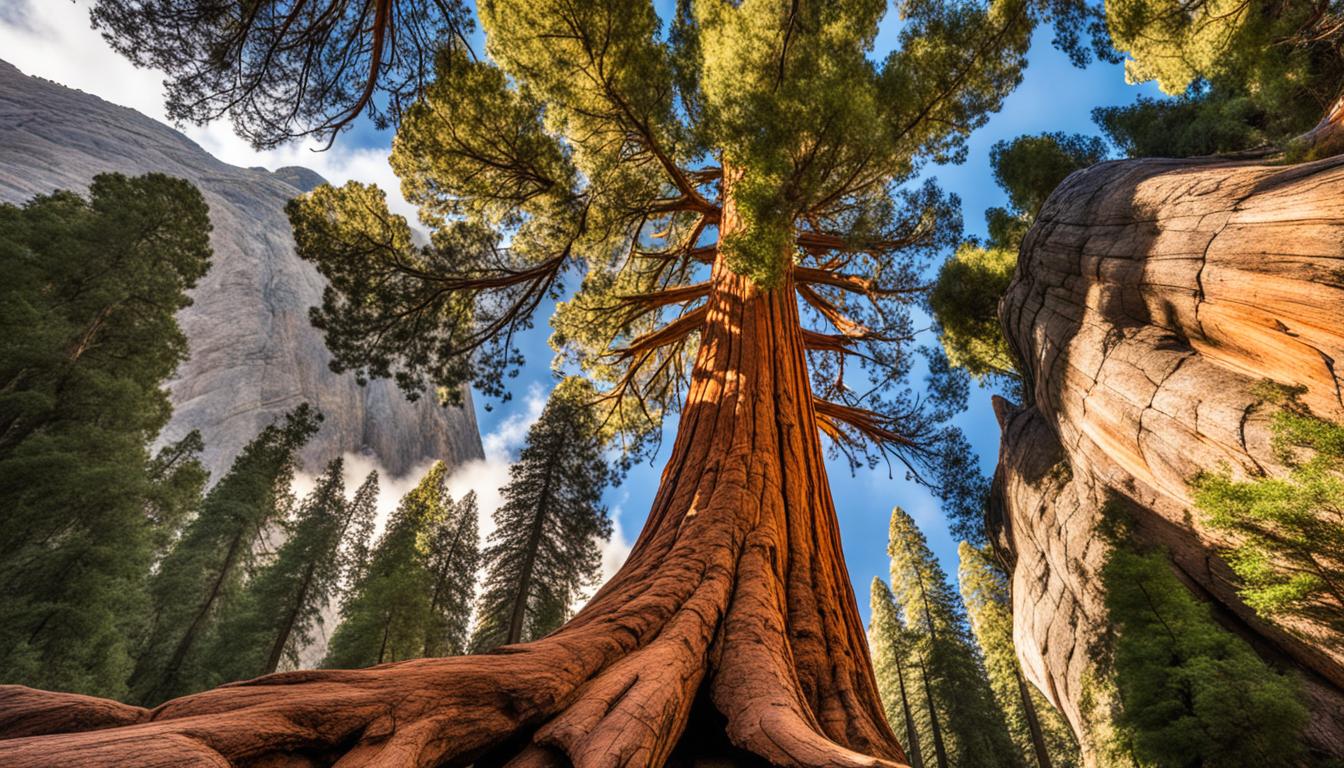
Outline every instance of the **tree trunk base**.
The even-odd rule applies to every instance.
[[[167,702],[150,712],[85,698],[12,689],[0,695],[0,748],[0,764],[12,768],[47,766],[338,766],[344,768],[459,765],[546,766],[776,765],[803,768],[899,768],[906,759],[884,717],[852,588],[842,557],[839,533],[822,457],[792,281],[766,292],[720,263],[716,263],[697,360],[674,446],[646,525],[627,562],[572,621],[547,638],[483,655],[410,661],[362,670],[301,671],[272,675]]]

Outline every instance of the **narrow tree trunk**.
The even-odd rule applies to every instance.
[[[525,558],[520,572],[521,576],[511,612],[506,644],[520,643],[531,587],[536,554],[539,547],[544,526],[545,509],[549,505],[553,475],[555,469],[553,460],[548,463],[543,485],[538,501],[528,539]]]
[[[906,687],[905,672],[905,667],[900,658],[899,650],[896,655],[896,661],[898,677],[898,683],[907,742],[906,747],[911,768],[923,768],[923,762],[919,739]]]
[[[1039,768],[1052,768],[1052,763],[1043,736],[1037,711],[1025,680],[1022,676],[1019,668],[1014,666],[1014,675],[1028,728],[1034,754]]]
[[[931,734],[935,751],[935,756],[938,768],[948,768],[948,761],[945,744],[942,735],[937,709],[937,704],[928,678],[927,665],[921,662],[919,667],[928,707],[930,718]]]
[[[277,669],[300,613],[307,598],[317,564],[316,559],[310,561],[305,570],[304,579],[282,629],[278,634],[273,643],[263,674],[271,674]]]
[[[903,766],[905,757],[885,721],[854,596],[842,558],[838,528],[822,457],[791,276],[769,291],[730,271],[719,257],[694,370],[675,443],[646,524],[625,565],[564,628],[540,640],[477,656],[416,660],[365,670],[282,673],[180,699],[141,715],[142,724],[100,732],[86,729],[125,723],[129,712],[14,687],[0,695],[0,734],[59,734],[0,742],[0,765],[219,765],[221,757],[236,764],[299,765],[441,765],[664,765],[676,750],[677,759],[699,757],[727,739],[733,759],[797,766]],[[721,236],[737,227],[728,174]]]
[[[148,692],[147,700],[156,702],[176,681],[176,677],[188,654],[194,645],[206,617],[223,591],[224,585],[232,569],[242,543],[243,536],[239,534],[232,540],[204,602],[199,607],[179,641],[175,646],[169,660]],[[132,679],[131,685],[132,689],[138,687],[136,679]]]

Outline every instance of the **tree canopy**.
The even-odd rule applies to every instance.
[[[938,323],[940,343],[951,365],[964,370],[983,385],[996,387],[1016,397],[1021,381],[1018,364],[1002,332],[997,308],[1012,279],[1021,242],[1050,193],[1071,173],[1106,159],[1106,148],[1100,138],[1054,132],[997,142],[990,151],[994,180],[1008,194],[1008,206],[989,208],[985,214],[989,235],[988,243],[968,239],[941,267],[927,301]]]
[[[112,47],[137,65],[166,72],[167,112],[172,119],[203,123],[228,116],[238,133],[258,148],[271,147],[299,136],[311,135],[329,142],[365,113],[382,128],[392,123],[421,92],[433,73],[434,51],[442,46],[463,47],[472,22],[462,0],[120,0],[95,0],[91,19]]]
[[[1127,54],[1126,73],[1131,81],[1156,81],[1165,93],[1179,97],[1169,101],[1141,99],[1132,106],[1099,109],[1093,114],[1112,140],[1131,156],[1183,156],[1245,149],[1265,144],[1279,144],[1306,131],[1328,114],[1339,120],[1339,100],[1344,93],[1344,6],[1335,0],[1280,2],[1273,0],[1113,0],[1106,4],[1108,27],[1115,47]]]
[[[210,267],[209,222],[203,198],[191,183],[157,174],[136,177],[96,175],[86,196],[62,190],[19,205],[0,204],[0,399],[0,568],[0,674],[5,681],[122,696],[136,636],[143,630],[148,570],[195,502],[206,475],[196,458],[202,445],[193,433],[151,457],[150,448],[172,412],[163,385],[188,353],[174,313],[191,303],[187,293]]]
[[[1207,605],[1198,602],[1176,577],[1164,551],[1142,552],[1127,542],[1121,542],[1110,555],[1102,572],[1106,606],[1114,634],[1112,641],[1114,679],[1121,706],[1116,722],[1117,747],[1134,762],[1161,767],[1241,765],[1288,766],[1300,764],[1302,749],[1301,733],[1309,716],[1300,696],[1300,682],[1289,674],[1279,673],[1259,658],[1246,642],[1215,622]]]
[[[1000,0],[990,3],[907,3],[896,49],[878,62],[871,51],[885,2],[782,3],[775,0],[682,2],[666,26],[649,3],[605,2],[574,4],[492,0],[479,5],[490,61],[451,49],[438,53],[438,78],[402,118],[391,160],[432,239],[426,247],[413,246],[410,224],[388,213],[380,190],[358,184],[317,190],[290,205],[299,253],[316,264],[332,286],[313,316],[340,367],[364,377],[393,377],[411,394],[431,389],[450,402],[467,382],[498,396],[521,361],[515,340],[540,308],[563,296],[565,275],[578,276],[578,289],[557,305],[550,321],[560,362],[589,376],[605,405],[603,427],[633,456],[650,447],[663,417],[680,409],[699,332],[706,321],[710,265],[719,253],[726,268],[768,289],[787,285],[798,301],[820,427],[853,462],[878,462],[883,452],[946,488],[972,474],[961,435],[942,424],[961,405],[956,396],[922,396],[905,383],[916,362],[911,311],[925,288],[920,275],[931,256],[960,239],[956,200],[916,178],[927,163],[961,160],[967,137],[1018,83],[1035,23],[1054,17],[1062,46],[1084,59],[1079,30],[1095,20],[1084,3]],[[726,206],[736,225],[715,247]]]

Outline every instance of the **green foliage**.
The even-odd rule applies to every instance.
[[[447,467],[437,461],[417,486],[403,497],[364,566],[360,568],[341,606],[341,622],[332,636],[323,666],[345,668],[364,667],[386,662],[423,657],[428,652],[460,653],[466,636],[474,579],[467,574],[474,574],[477,566],[476,509],[474,494],[455,504],[446,491]]]
[[[257,559],[259,545],[273,525],[284,519],[292,503],[289,490],[300,449],[317,431],[322,417],[305,402],[285,415],[283,420],[265,427],[244,449],[204,499],[196,516],[185,528],[180,539],[159,565],[150,582],[151,608],[149,625],[130,680],[132,698],[149,705],[205,688],[211,683],[206,656],[220,617],[229,614],[239,598],[244,581]]]
[[[1229,534],[1236,543],[1223,554],[1241,581],[1238,592],[1245,602],[1264,618],[1283,621],[1298,616],[1328,629],[1337,637],[1344,636],[1344,518],[1344,426],[1316,417],[1292,397],[1279,399],[1281,404],[1272,421],[1276,450],[1288,470],[1286,476],[1234,479],[1228,470],[1204,473],[1193,479],[1194,500],[1210,525]]]
[[[985,549],[962,542],[958,549],[959,562],[958,579],[961,594],[974,636],[984,659],[990,685],[1014,742],[1027,765],[1060,768],[1075,768],[1084,765],[1079,747],[1067,723],[1042,695],[1023,678],[1013,642],[1011,602],[1007,577]]]
[[[928,705],[916,720],[927,763],[944,766],[1021,767],[1022,759],[1010,736],[1002,712],[997,705],[959,601],[913,519],[899,507],[893,510],[888,551],[891,558],[891,585],[909,634],[909,647]]]
[[[1187,157],[1231,152],[1267,144],[1274,138],[1292,134],[1294,126],[1271,126],[1271,117],[1248,96],[1205,88],[1170,99],[1152,99],[1141,96],[1133,105],[1095,108],[1092,119],[1124,155],[1131,157]]]
[[[870,602],[872,619],[869,629],[869,639],[874,671],[887,720],[906,752],[911,768],[923,768],[925,761],[918,723],[929,721],[928,702],[917,679],[916,660],[912,654],[913,637],[902,624],[900,610],[888,585],[878,577],[874,577],[871,587]]]
[[[1051,193],[1073,172],[1096,164],[1106,159],[1107,153],[1105,145],[1098,137],[1053,132],[1036,135],[1022,135],[1009,142],[1001,140],[991,148],[991,164],[996,183],[1008,194],[1010,211],[1020,217],[1033,221]]]
[[[1113,550],[1101,572],[1113,634],[1113,676],[1121,707],[1114,725],[1120,746],[1136,763],[1155,768],[1220,768],[1224,766],[1296,766],[1302,754],[1301,734],[1308,717],[1296,679],[1272,670],[1245,642],[1216,624],[1207,606],[1195,600],[1174,575],[1163,552],[1141,554],[1122,541]]]
[[[1080,63],[1088,58],[1082,39],[1102,36],[1097,10],[1083,0],[944,0],[902,4],[899,38],[891,55],[877,62],[871,51],[887,3],[875,0],[788,4],[775,0],[686,0],[666,28],[651,2],[546,3],[535,0],[482,0],[478,7],[490,57],[477,60],[451,50],[437,56],[437,80],[405,115],[394,146],[393,165],[433,239],[425,248],[411,245],[408,225],[390,214],[377,191],[357,185],[315,191],[290,206],[300,254],[315,263],[332,285],[315,317],[339,366],[365,377],[391,377],[412,393],[433,388],[450,401],[468,381],[498,396],[523,359],[513,341],[539,307],[563,295],[562,278],[581,273],[578,289],[550,317],[558,366],[581,371],[602,394],[604,431],[618,438],[624,460],[643,455],[656,443],[664,416],[680,408],[707,313],[707,264],[714,261],[766,288],[793,285],[807,331],[843,339],[809,354],[816,396],[844,404],[828,433],[852,461],[877,462],[889,451],[930,485],[961,447],[945,398],[926,400],[906,385],[914,362],[912,308],[923,293],[922,274],[929,257],[959,240],[958,203],[933,185],[914,182],[928,163],[962,160],[966,141],[1018,82],[1033,30],[1044,17],[1056,19],[1057,44]],[[801,267],[836,278],[785,281]],[[872,424],[898,424],[901,439],[894,439]]]
[[[983,248],[967,242],[942,266],[929,296],[929,304],[940,324],[940,340],[950,364],[965,370],[983,384],[1018,377],[1016,362],[1004,336],[998,316],[998,304],[1010,284],[1017,262],[1016,249],[998,248]]]
[[[467,651],[468,623],[476,590],[476,577],[480,564],[477,503],[474,490],[452,505],[448,515],[431,529],[426,566],[430,577],[429,614],[422,656],[461,655]]]
[[[375,5],[369,0],[332,0],[319,5],[295,0],[95,0],[91,18],[110,45],[137,65],[165,73],[166,111],[173,120],[203,123],[228,115],[238,134],[259,148],[276,146],[296,137],[310,135],[334,141],[337,133],[363,114],[385,128],[415,99],[430,78],[433,46],[463,47],[472,26],[466,4],[458,0],[395,0]]]
[[[299,503],[293,519],[282,522],[284,540],[273,560],[265,564],[248,580],[239,598],[223,612],[203,666],[209,674],[211,685],[268,674],[283,666],[297,668],[299,651],[313,642],[315,630],[321,626],[323,609],[337,598],[343,582],[356,564],[354,555],[366,548],[373,527],[378,491],[378,475],[372,472],[350,500],[345,497],[342,458],[331,460],[312,491]]]
[[[36,197],[23,206],[0,205],[0,363],[0,521],[6,533],[0,540],[0,680],[115,697],[124,694],[132,641],[145,610],[145,579],[157,550],[168,541],[200,488],[199,436],[189,436],[151,458],[148,448],[168,419],[171,407],[161,386],[187,354],[186,341],[173,315],[191,302],[186,293],[207,270],[210,258],[208,209],[196,189],[187,182],[155,174],[131,178],[109,173],[94,178],[86,198],[67,191]]]
[[[498,646],[538,639],[559,627],[570,616],[570,607],[584,588],[595,583],[602,563],[599,542],[609,538],[613,527],[600,498],[612,475],[603,456],[603,442],[592,402],[595,396],[592,386],[582,379],[569,378],[554,389],[538,421],[530,428],[518,461],[510,467],[510,483],[503,489],[504,503],[494,515],[496,526],[484,555],[486,573],[472,640],[473,651],[488,651]]]
[[[987,245],[972,241],[961,244],[943,265],[929,295],[929,306],[938,322],[942,347],[951,365],[967,372],[983,386],[992,386],[1016,397],[1022,380],[1017,362],[1004,336],[998,316],[998,303],[1006,292],[1015,270],[1020,243],[1048,196],[1070,173],[1105,160],[1105,147],[1099,138],[1059,133],[1044,133],[996,143],[990,151],[995,181],[1009,196],[1008,208],[990,208],[986,213],[990,236]]]
[[[1105,8],[1114,45],[1127,54],[1126,75],[1133,82],[1155,80],[1166,93],[1180,97],[1171,101],[1142,100],[1130,107],[1098,110],[1098,121],[1116,143],[1132,155],[1182,156],[1247,148],[1268,142],[1279,142],[1308,130],[1326,113],[1344,85],[1344,61],[1337,53],[1344,31],[1344,10],[1336,3],[1288,3],[1271,0],[1108,0]]]

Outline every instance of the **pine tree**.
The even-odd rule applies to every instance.
[[[342,458],[332,460],[309,495],[298,505],[295,519],[284,526],[285,538],[273,561],[262,567],[247,583],[240,598],[220,620],[207,660],[203,663],[214,683],[251,678],[276,671],[283,663],[295,668],[299,652],[313,641],[313,632],[320,624],[322,610],[339,596],[339,591],[351,565],[351,553],[365,546],[374,520],[378,489],[377,473],[371,473],[351,499],[345,499]]]
[[[208,681],[203,658],[220,615],[229,611],[256,559],[259,547],[272,525],[283,519],[291,502],[289,488],[296,467],[298,450],[315,434],[322,416],[305,403],[287,413],[282,421],[266,427],[244,449],[202,502],[199,513],[186,527],[182,536],[160,565],[151,582],[152,611],[149,631],[130,680],[133,697],[151,705],[205,687]]]
[[[186,356],[187,346],[174,314],[191,303],[186,293],[207,270],[210,256],[208,210],[199,192],[188,182],[155,174],[132,178],[110,173],[94,178],[86,198],[67,191],[36,197],[23,206],[0,206],[0,483],[0,681],[123,697],[133,641],[146,610],[146,580],[157,550],[167,539],[200,488],[199,442],[187,438],[151,457],[149,449],[172,412],[162,385]]]
[[[331,639],[323,667],[353,668],[422,657],[427,649],[449,648],[466,635],[471,593],[462,586],[462,576],[475,571],[476,557],[474,498],[455,504],[446,492],[447,467],[438,461],[414,489],[404,496],[371,554],[366,566],[341,607],[341,621]],[[460,552],[460,562],[449,560]],[[449,552],[439,550],[447,544]]]
[[[996,184],[1008,195],[1008,206],[989,208],[985,214],[989,237],[987,242],[967,241],[942,266],[929,297],[929,304],[938,321],[940,341],[951,364],[967,371],[983,385],[994,386],[1014,395],[1021,381],[1017,363],[1003,335],[997,307],[1012,278],[1021,241],[1049,194],[1071,173],[1106,159],[1106,148],[1100,138],[1054,132],[997,142],[991,149],[990,158]]]
[[[475,597],[477,573],[480,565],[478,525],[478,511],[475,492],[470,493],[451,505],[445,517],[435,525],[431,534],[427,566],[431,579],[429,607],[430,619],[426,631],[422,655],[426,657],[458,655],[466,652],[472,605]]]
[[[893,509],[888,552],[891,558],[892,589],[912,638],[911,655],[927,699],[929,738],[920,741],[931,745],[937,768],[1019,768],[1023,760],[1010,737],[1003,716],[994,699],[986,674],[958,601],[944,573],[912,518],[899,507]]]
[[[927,699],[921,696],[913,676],[910,635],[901,622],[900,610],[888,585],[879,578],[873,577],[870,599],[872,621],[870,627],[870,645],[872,650],[874,669],[888,719],[901,743],[905,746],[911,768],[923,768],[924,762],[918,723],[928,721]]]
[[[1131,756],[1136,764],[1161,768],[1209,767],[1254,765],[1275,768],[1301,765],[1302,732],[1309,718],[1297,678],[1273,670],[1246,642],[1215,622],[1207,605],[1198,602],[1176,577],[1164,551],[1141,552],[1124,540],[1115,546],[1102,571],[1106,607],[1114,633],[1111,650],[1115,686],[1121,706],[1115,723],[1120,752]]]
[[[1026,765],[1041,768],[1080,768],[1083,764],[1078,745],[1069,727],[1055,709],[1023,677],[1013,644],[1011,604],[1006,576],[987,552],[962,541],[958,548],[959,560],[958,582],[972,631],[984,659],[989,681],[999,708],[1003,712],[1011,735],[1021,754],[1027,756]]]
[[[570,378],[555,388],[537,422],[530,428],[518,461],[510,467],[510,483],[503,489],[504,503],[495,514],[496,527],[485,552],[486,574],[472,641],[474,652],[486,651],[502,645],[534,640],[554,630],[569,617],[570,607],[584,587],[595,582],[602,562],[599,541],[610,538],[612,526],[600,499],[611,475],[603,454],[603,444],[592,402],[596,395],[588,383]]]

